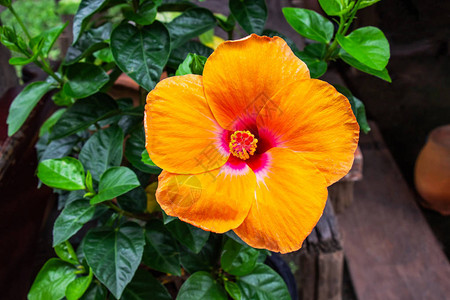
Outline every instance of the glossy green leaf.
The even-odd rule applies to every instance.
[[[234,300],[242,300],[242,294],[238,286],[235,282],[229,281],[225,281],[224,284],[225,289],[230,297]]]
[[[349,101],[351,105],[352,110],[362,131],[367,134],[371,129],[369,124],[368,124],[366,116],[365,107],[362,101],[357,98],[346,88],[342,86],[337,85],[335,86],[336,90],[346,96]]]
[[[223,30],[227,32],[231,32],[235,27],[236,23],[236,21],[233,15],[231,13],[227,18],[226,16],[219,13],[214,13],[214,15],[216,18],[218,22],[218,24]]]
[[[65,137],[61,139],[51,141],[46,147],[45,151],[38,155],[39,161],[50,159],[62,158],[67,156],[72,153],[74,147],[78,144],[81,139],[81,137],[75,134]]]
[[[99,91],[108,81],[109,77],[104,70],[100,67],[93,64],[87,63],[79,63],[71,65],[67,68],[67,74],[66,74],[68,81],[64,85],[64,93],[69,96],[78,99],[87,97]]]
[[[114,125],[104,129],[100,130],[93,134],[84,145],[79,155],[79,159],[86,169],[90,171],[94,180],[99,181],[101,175],[109,168],[115,166],[119,166],[122,160],[124,135],[121,128],[116,125]]]
[[[10,58],[8,62],[9,62],[10,65],[15,65],[20,66],[28,64],[35,61],[35,60],[37,56],[34,56],[30,58],[24,57],[14,57]]]
[[[184,246],[180,247],[180,258],[181,264],[186,271],[191,274],[200,271],[207,271],[209,272],[216,268],[220,259],[220,254],[222,247],[222,240],[221,236],[214,234],[210,234],[208,240],[199,252],[197,253]],[[169,223],[166,227],[170,225]]]
[[[149,25],[154,22],[155,19],[157,14],[157,5],[153,2],[155,1],[141,1],[141,2],[136,11],[136,12],[129,10],[125,11],[124,14],[126,18],[138,24],[143,25]]]
[[[165,225],[173,221],[178,219],[179,218],[167,215],[163,210],[162,212],[164,225]]]
[[[41,37],[43,40],[43,44],[40,52],[47,58],[48,54],[56,41],[61,34],[67,26],[69,23],[67,20],[67,22],[58,26],[57,26],[45,31],[41,34],[33,39],[36,43]]]
[[[241,276],[248,274],[255,268],[258,256],[259,256],[259,251],[251,247],[243,245],[237,242],[232,239],[228,239],[224,246],[220,261],[221,261],[221,265],[224,270],[232,275]]]
[[[85,189],[84,178],[84,170],[82,165],[77,159],[70,157],[65,157],[65,158],[45,160],[39,163],[37,175],[42,182],[48,186],[55,188],[72,191],[72,190],[76,190]]]
[[[142,160],[142,154],[145,149],[145,135],[143,126],[142,126],[131,133],[130,137],[127,139],[126,143],[125,152],[125,156],[127,159],[134,167],[143,172],[151,174],[159,174],[162,170],[158,167],[146,164]]]
[[[158,220],[152,220],[146,225],[145,234],[146,245],[144,249],[143,260],[144,263],[151,268],[161,272],[181,276],[181,272],[179,250],[176,240],[171,235],[162,222]]]
[[[318,41],[322,43],[329,43],[333,35],[334,31],[334,27],[332,23],[327,19],[316,12],[311,10],[299,8],[295,8],[285,7],[283,9],[283,13],[287,21],[291,26],[294,29],[301,35],[307,38]]]
[[[9,108],[9,112],[7,120],[8,128],[8,135],[11,136],[17,132],[24,123],[33,109],[42,97],[48,92],[54,88],[53,84],[48,82],[44,82],[38,81],[39,82],[34,82],[26,86],[16,97]]]
[[[113,167],[104,172],[101,176],[98,190],[98,194],[91,199],[91,204],[95,204],[109,200],[121,195],[141,185],[140,184],[135,173],[127,167]]]
[[[176,219],[167,224],[166,223],[166,227],[179,242],[187,247],[193,251],[193,252],[198,253],[203,247],[208,239],[210,233],[201,229]]]
[[[121,300],[153,300],[151,299],[160,300],[172,300],[172,298],[165,287],[147,271],[138,269],[135,274],[132,280],[129,284],[125,289],[121,298]]]
[[[370,6],[380,1],[381,0],[361,0],[359,4],[358,5],[358,9],[362,9],[366,7]]]
[[[167,63],[168,66],[174,69],[177,69],[179,65],[183,62],[189,53],[194,53],[201,56],[208,57],[214,50],[196,41],[190,41],[177,48],[172,50],[171,54]]]
[[[227,300],[227,294],[223,288],[209,273],[201,271],[195,273],[188,278],[181,287],[177,296],[176,300],[189,300],[206,299],[223,300]]]
[[[64,65],[70,65],[75,63],[88,56],[98,50],[104,49],[109,46],[107,42],[110,38],[112,29],[112,23],[106,23],[96,28],[92,28],[84,32],[80,37],[77,42],[68,48],[67,53],[63,62]]]
[[[54,246],[54,250],[58,257],[62,260],[71,264],[75,266],[79,264],[79,262],[75,252],[74,251],[72,246],[68,241]]]
[[[108,0],[81,0],[79,7],[74,17],[73,24],[73,42],[75,43],[79,39],[80,35],[84,30],[89,20],[94,14],[105,6],[108,2]]]
[[[97,228],[89,231],[85,237],[82,247],[85,258],[88,264],[92,269],[94,274],[99,281],[103,283],[116,298],[120,298],[123,291],[127,285],[132,279],[141,260],[144,246],[144,231],[139,225],[130,222],[122,225],[118,229],[110,228]]]
[[[159,22],[154,22],[153,24],[139,28],[127,23],[123,23],[114,29],[111,35],[111,49],[117,65],[120,69],[144,88],[149,91],[153,89],[159,80],[170,53],[170,38],[169,33],[163,24]]]
[[[29,54],[27,45],[21,36],[17,34],[14,27],[10,27],[3,25],[5,26],[0,26],[0,42],[6,47],[12,51],[13,51],[24,54],[25,55]]]
[[[339,56],[342,60],[351,66],[361,71],[377,77],[391,83],[392,81],[390,77],[387,69],[385,68],[382,70],[376,70],[371,68],[360,62],[354,58],[343,49],[340,49]]]
[[[357,29],[348,35],[346,36],[336,35],[338,42],[343,49],[349,54],[361,63],[373,69],[381,71],[385,68],[389,60],[390,55],[389,44],[383,32],[375,27],[370,26]]]
[[[147,150],[146,149],[142,152],[141,157],[141,161],[145,164],[150,166],[157,167],[156,165],[150,158]]]
[[[322,60],[312,56],[309,54],[303,51],[299,51],[294,54],[298,57],[307,65],[310,72],[310,77],[313,78],[318,78],[324,74],[326,72],[328,65],[325,61]]]
[[[118,107],[116,101],[106,94],[98,93],[87,98],[79,100],[66,111],[55,124],[50,135],[50,139],[58,139],[72,134],[87,128],[98,121],[118,113]]]
[[[28,300],[58,300],[64,297],[66,288],[76,277],[75,272],[77,269],[72,265],[59,259],[53,258],[46,262],[46,263],[42,268],[35,279],[31,288],[28,294]]]
[[[46,133],[50,133],[52,129],[55,124],[66,110],[67,109],[59,109],[50,116],[42,125],[39,132],[39,137],[41,137]]]
[[[348,0],[319,0],[320,5],[327,15],[332,16],[338,16],[342,15],[346,13],[353,7],[354,3],[354,1],[350,2],[350,4]]]
[[[196,54],[189,53],[185,60],[179,66],[177,70],[175,75],[178,76],[189,74],[193,74],[202,75],[205,63],[206,63],[207,58]]]
[[[90,268],[88,276],[84,276],[78,277],[67,286],[65,293],[67,300],[77,300],[81,298],[88,288],[91,283],[93,278],[93,274],[91,269]]]
[[[287,300],[291,300],[291,298],[285,282],[283,280],[277,273],[268,266],[263,264],[258,264],[252,272],[245,276],[238,278],[236,282],[242,293],[243,299],[268,299]]]
[[[229,0],[229,7],[230,11],[236,20],[243,29],[249,34],[254,33],[258,34],[262,34],[267,17],[267,9],[266,5],[265,0]]]
[[[204,8],[193,8],[187,10],[181,15],[176,18],[166,25],[169,31],[171,40],[171,49],[177,48],[187,42],[191,39],[198,36],[214,27],[216,23],[216,20],[213,14],[208,10]]]
[[[80,299],[83,300],[106,300],[107,298],[107,291],[105,287],[97,281],[93,281],[89,288],[88,289],[85,293]]]
[[[84,199],[80,199],[70,203],[63,209],[61,213],[56,220],[54,224],[53,233],[53,247],[67,240],[80,230],[86,222],[90,221],[94,215],[95,207],[90,205],[88,200]]]
[[[117,198],[118,203],[121,208],[127,211],[141,213],[145,212],[147,207],[147,195],[143,187],[141,186],[140,186],[122,195]]]

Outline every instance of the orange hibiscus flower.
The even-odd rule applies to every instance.
[[[255,248],[263,248],[284,253],[299,249],[321,216],[327,197],[327,187],[344,176],[351,168],[359,134],[359,128],[348,100],[330,85],[320,80],[310,79],[308,68],[291,50],[281,38],[260,37],[254,34],[243,39],[221,43],[207,61],[202,76],[196,75],[175,76],[163,80],[148,94],[145,115],[146,147],[153,162],[164,170],[160,176],[156,197],[163,210],[168,214],[206,230],[221,233],[232,230],[244,241]]]

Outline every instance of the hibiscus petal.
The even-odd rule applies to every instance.
[[[321,216],[327,199],[326,181],[321,173],[314,165],[297,153],[288,149],[280,148],[273,148],[263,154],[267,157],[266,164],[255,170],[257,177],[256,199],[252,206],[248,215],[240,227],[233,230],[241,239],[251,246],[257,248],[263,248],[278,252],[285,253],[298,250],[301,246],[305,238],[309,235]]]
[[[329,186],[347,174],[353,164],[354,154],[357,146],[359,135],[359,127],[348,100],[333,87],[329,84],[319,80],[311,79],[296,82],[285,87],[272,98],[260,112],[257,119],[257,125],[261,135],[270,136],[275,146],[288,148],[301,153],[303,157],[314,163],[326,179]]]
[[[203,79],[206,98],[217,121],[224,128],[232,130],[245,128],[247,124],[255,120],[258,112],[263,106],[282,86],[299,79],[309,78],[309,71],[306,65],[295,56],[284,40],[278,37],[271,38],[267,37],[261,37],[254,34],[238,41],[228,41],[221,44],[207,60],[203,73]],[[243,123],[245,125],[239,128],[239,123]]]
[[[183,76],[171,77],[162,81],[148,94],[144,120],[146,135],[146,147],[153,162],[163,169],[173,173],[186,174],[200,173],[214,169],[224,165],[229,157],[229,152],[223,148],[222,136],[224,131],[215,120],[204,96],[202,81],[202,77],[197,75],[187,75]]]
[[[156,197],[163,210],[169,215],[178,217],[182,220],[205,230],[222,233],[237,227],[241,224],[247,215],[255,196],[256,177],[253,171],[243,162],[239,163],[232,164],[228,163],[218,169],[203,173],[194,175],[184,175],[174,174],[164,171],[160,175]]]

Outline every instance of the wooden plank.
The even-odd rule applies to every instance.
[[[420,210],[415,202],[414,197],[386,146],[376,125],[371,123],[372,131],[369,135],[361,135],[360,145],[364,156],[364,180],[355,183],[355,196],[354,203],[341,214],[338,218],[345,245],[344,250],[345,254],[356,293],[359,299],[370,300],[374,299],[387,300],[391,299],[420,300],[427,299],[438,300],[450,299],[450,265]]]

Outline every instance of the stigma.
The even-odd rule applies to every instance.
[[[235,131],[230,137],[229,149],[231,154],[243,160],[249,159],[250,155],[254,154],[256,150],[258,140],[248,131]]]

